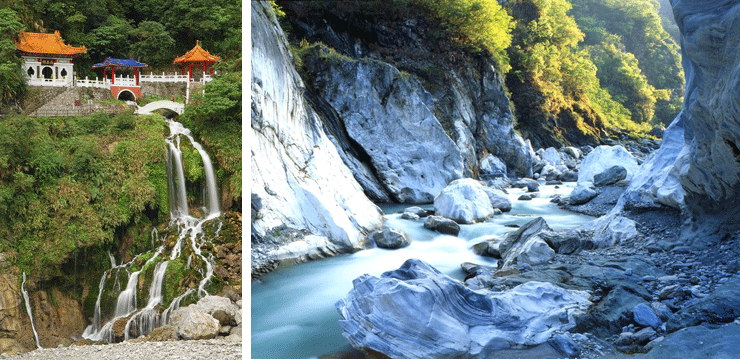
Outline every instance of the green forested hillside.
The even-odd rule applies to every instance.
[[[17,114],[27,90],[14,44],[21,29],[33,32],[59,31],[67,44],[87,47],[87,53],[74,61],[78,76],[95,75],[91,65],[107,57],[132,58],[147,63],[157,71],[173,71],[172,61],[192,48],[199,39],[202,47],[223,60],[215,66],[218,75],[204,87],[205,95],[195,94],[181,119],[211,155],[220,188],[222,211],[241,211],[241,58],[242,2],[233,0],[125,0],[121,1],[57,0],[0,0],[0,106],[6,114],[0,116],[0,253],[5,253],[15,264],[44,278],[64,276],[64,266],[78,257],[101,269],[109,266],[107,251],[119,251],[123,257],[139,250],[137,243],[149,241],[151,228],[169,221],[165,137],[169,132],[162,116],[108,115],[101,113],[86,116],[59,118],[30,118]],[[199,190],[205,181],[200,156],[193,148],[183,154],[188,187]]]
[[[85,45],[89,51],[79,61],[76,71],[83,76],[92,73],[91,63],[102,61],[105,57],[133,58],[154,66],[170,64],[175,57],[181,55],[195,45],[196,40],[200,40],[203,47],[213,53],[226,58],[239,57],[241,50],[241,25],[242,19],[241,2],[232,0],[42,0],[15,0],[6,6],[17,13],[26,31],[47,32],[59,30],[67,43],[76,46]]]

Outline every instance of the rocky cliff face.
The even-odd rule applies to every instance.
[[[290,228],[301,234],[313,234],[324,240],[311,243],[336,250],[349,250],[359,248],[361,239],[368,230],[381,225],[380,210],[369,201],[350,171],[343,163],[339,152],[325,132],[319,118],[313,108],[304,98],[304,85],[294,68],[291,54],[286,45],[284,36],[268,3],[264,2],[252,2],[251,21],[252,36],[251,65],[252,80],[251,85],[251,171],[252,227],[253,239],[265,236],[277,228]]]
[[[734,2],[714,1],[678,0],[672,2],[675,17],[681,32],[681,40],[683,63],[687,81],[683,110],[666,131],[661,149],[643,166],[643,170],[630,187],[627,199],[642,199],[684,209],[689,218],[682,232],[682,238],[699,246],[720,239],[726,234],[740,227],[737,215],[740,207],[740,140],[740,55],[736,50],[740,45],[740,4]]]
[[[423,19],[410,19],[404,20],[372,17],[362,18],[341,11],[325,14],[306,2],[282,2],[295,38],[313,42],[322,42],[342,55],[305,61],[307,82],[320,98],[324,99],[347,127],[351,140],[359,143],[372,159],[368,164],[378,173],[380,182],[394,200],[408,201],[393,184],[390,188],[385,173],[385,161],[374,156],[351,132],[359,118],[378,121],[377,112],[362,108],[366,106],[383,107],[383,118],[390,120],[400,114],[388,111],[389,106],[401,111],[415,122],[430,118],[430,114],[440,123],[445,134],[434,135],[438,150],[448,151],[449,143],[442,135],[449,137],[462,157],[462,175],[466,177],[478,175],[480,160],[491,154],[503,160],[510,172],[519,176],[531,176],[532,148],[513,130],[514,120],[501,77],[496,72],[494,62],[490,57],[468,53],[440,42],[433,33],[434,25],[425,23]],[[426,147],[418,136],[411,133],[411,138],[400,138],[386,146],[409,146],[407,140],[415,139],[418,147]],[[359,67],[384,69],[383,75],[399,74],[385,84],[377,71],[357,71]],[[398,177],[416,177],[418,182],[422,175],[401,167],[396,169]],[[458,161],[449,156],[441,178],[452,179],[450,166]],[[406,162],[419,157],[408,152],[393,154],[412,158],[398,158],[395,162]],[[429,193],[438,193],[437,183],[425,176]],[[355,89],[346,87],[348,83],[382,85]],[[406,104],[386,103],[388,95],[395,95],[391,98],[408,100]],[[345,101],[349,97],[361,98],[353,102]],[[366,95],[370,98],[377,97],[377,101],[362,99]],[[344,149],[356,144],[339,144]],[[375,126],[381,126],[382,120]]]
[[[424,90],[421,84],[387,63],[369,59],[355,60],[341,56],[322,46],[314,48],[304,59],[314,90],[334,108],[342,120],[349,136],[369,155],[372,165],[384,187],[395,201],[405,203],[431,203],[448,183],[462,176],[463,164],[460,150],[448,136],[431,110],[433,100],[430,94]]]

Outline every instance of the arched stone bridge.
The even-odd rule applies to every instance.
[[[167,109],[177,113],[178,114],[182,114],[184,111],[184,104],[171,101],[167,100],[158,101],[152,102],[144,106],[137,109],[136,114],[151,114],[153,110],[163,109]]]

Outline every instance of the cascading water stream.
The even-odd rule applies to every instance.
[[[155,268],[152,283],[149,290],[149,297],[146,307],[129,319],[126,325],[124,333],[126,341],[129,339],[132,324],[136,324],[137,334],[147,334],[159,325],[160,316],[155,308],[162,302],[162,285],[168,262],[164,261],[157,264]]]
[[[206,239],[203,229],[205,223],[221,216],[218,198],[216,179],[210,158],[201,145],[193,139],[189,130],[179,123],[169,120],[170,134],[166,140],[168,151],[166,162],[168,178],[168,191],[170,211],[170,227],[178,232],[177,239],[169,254],[169,260],[161,261],[166,255],[159,256],[165,251],[165,238],[159,239],[159,231],[152,229],[152,247],[157,240],[163,243],[140,269],[145,269],[147,264],[155,260],[160,261],[155,266],[149,291],[149,298],[145,307],[137,311],[136,302],[136,290],[141,270],[131,273],[125,290],[118,295],[116,309],[112,319],[103,325],[100,311],[101,301],[105,286],[106,278],[111,270],[128,269],[136,258],[125,264],[117,265],[111,254],[111,268],[104,273],[99,285],[100,288],[96,305],[94,321],[83,333],[83,337],[94,340],[114,341],[113,326],[116,321],[127,318],[123,336],[125,340],[132,336],[146,335],[155,328],[169,323],[171,312],[178,308],[182,300],[196,292],[198,298],[209,294],[206,288],[213,274],[215,260],[212,255],[203,253],[201,247],[206,243],[211,243],[211,239]],[[189,289],[171,301],[169,305],[160,315],[157,308],[163,301],[162,288],[169,261],[175,260],[182,254],[183,246],[189,246],[191,251],[187,261],[189,269],[194,254],[203,261],[204,267],[200,272],[203,277],[196,289]],[[187,137],[192,145],[201,155],[206,182],[204,189],[204,215],[201,220],[190,215],[187,197],[180,139],[180,135]],[[219,221],[214,237],[218,237],[222,225]]]
[[[37,331],[36,330],[30,305],[29,296],[26,290],[25,291],[26,274],[24,271],[22,277],[21,291],[25,301],[25,306],[31,323],[32,331],[33,329],[34,338],[37,348],[41,348]]]

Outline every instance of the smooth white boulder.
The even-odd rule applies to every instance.
[[[561,164],[561,156],[560,152],[556,149],[552,147],[548,147],[541,155],[543,159],[551,165],[555,167],[556,167]]]
[[[494,215],[494,211],[488,195],[479,181],[472,179],[466,178],[456,180],[452,182],[446,187],[442,191],[434,200],[435,215],[451,219],[458,223],[469,224],[485,220]]]
[[[613,166],[618,165],[624,167],[627,171],[626,181],[630,181],[639,167],[635,158],[622,146],[611,146],[601,145],[596,148],[585,157],[582,162],[578,174],[578,183],[586,182],[588,181],[593,182],[594,176]]]
[[[472,290],[461,283],[443,274],[421,260],[409,259],[399,269],[387,272],[378,277],[363,275],[353,281],[353,289],[335,305],[341,316],[339,323],[343,330],[343,336],[357,349],[367,352],[375,351],[391,358],[484,358],[493,356],[497,350],[541,344],[560,331],[567,331],[575,326],[574,318],[584,312],[590,304],[588,292],[564,289],[550,283],[531,281],[503,292]]]

